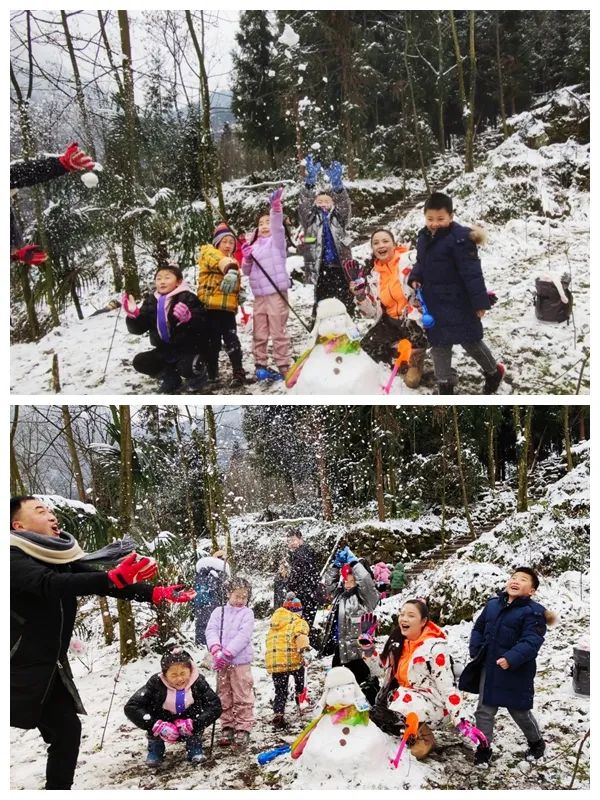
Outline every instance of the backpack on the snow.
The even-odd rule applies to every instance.
[[[571,291],[569,290],[570,278],[566,273],[561,276],[555,275],[546,275],[536,278],[535,285],[535,313],[537,318],[543,321],[557,323],[568,321],[572,311],[573,299]]]

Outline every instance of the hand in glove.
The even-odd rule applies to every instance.
[[[219,650],[213,653],[213,669],[216,671],[220,671],[224,669],[230,665],[233,658],[233,654],[231,654],[228,650],[224,649],[223,650]]]
[[[174,724],[177,728],[179,735],[185,737],[193,735],[193,722],[189,717],[184,719],[176,719]]]
[[[140,313],[140,309],[138,308],[134,298],[126,293],[123,293],[121,299],[121,303],[124,310],[127,316],[131,318],[137,318]]]
[[[95,163],[90,156],[80,149],[77,143],[71,143],[59,158],[61,164],[67,171],[86,170],[94,169]]]
[[[345,547],[339,550],[335,556],[334,565],[339,568],[346,564],[357,560],[356,556],[352,552],[348,546]]]
[[[19,261],[29,266],[36,266],[43,263],[47,260],[48,256],[39,245],[33,244],[29,244],[15,251],[11,255],[11,260]]]
[[[245,241],[241,246],[241,250],[243,258],[247,262],[252,260],[252,255],[253,249],[252,245]]]
[[[337,192],[342,191],[343,187],[342,177],[343,169],[342,164],[337,161],[332,161],[329,167],[324,170],[331,184],[333,190]]]
[[[308,154],[305,159],[305,167],[306,171],[305,180],[305,185],[308,187],[313,187],[316,181],[317,176],[321,170],[321,166],[320,162],[313,162],[312,154]]]
[[[194,599],[197,593],[194,589],[190,589],[179,591],[184,588],[182,583],[177,585],[161,586],[154,586],[152,594],[152,602],[155,606],[162,601],[166,601],[170,603],[187,603]]]
[[[375,637],[378,623],[377,618],[372,612],[366,612],[361,617],[361,631],[358,638],[358,644],[363,653],[363,656],[368,657],[374,654],[375,648]]]
[[[152,734],[166,742],[173,743],[177,741],[179,737],[179,731],[176,725],[172,723],[160,720],[157,721],[152,728]]]
[[[269,198],[270,204],[273,211],[278,213],[282,212],[282,196],[284,192],[284,187],[280,187],[271,194]]]
[[[175,305],[173,309],[173,313],[174,317],[178,320],[178,325],[187,323],[192,319],[192,314],[188,306],[184,302],[180,302]]]
[[[460,735],[469,740],[476,745],[482,744],[484,747],[488,747],[488,740],[483,732],[466,719],[461,719],[456,726],[456,729]]]
[[[230,270],[224,277],[220,285],[220,288],[223,293],[228,294],[235,292],[237,287],[238,281],[238,275],[237,270]]]
[[[498,302],[498,298],[496,293],[492,290],[488,290],[487,293],[490,304],[491,308],[492,307]]]
[[[124,588],[125,586],[148,580],[156,575],[158,567],[154,559],[147,557],[142,557],[138,560],[138,555],[134,552],[128,556],[116,567],[108,571],[107,575],[110,581],[118,588]]]

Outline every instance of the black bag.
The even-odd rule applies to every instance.
[[[462,691],[475,694],[479,694],[481,673],[484,666],[486,649],[484,646],[472,661],[471,661],[464,667],[458,681],[458,688]]]
[[[544,321],[556,323],[561,323],[567,321],[571,315],[573,302],[572,294],[569,289],[570,281],[570,277],[565,274],[561,277],[561,282],[564,293],[569,302],[564,303],[555,285],[552,281],[536,278],[535,313],[537,318]]]

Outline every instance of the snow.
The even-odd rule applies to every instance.
[[[278,40],[280,43],[288,47],[292,47],[296,46],[300,42],[300,38],[290,25],[286,23],[284,26],[284,29]]]
[[[98,176],[91,172],[84,172],[80,177],[81,180],[87,188],[94,188],[98,186]]]

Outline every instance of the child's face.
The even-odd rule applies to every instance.
[[[179,278],[172,272],[168,270],[161,270],[156,275],[155,282],[156,289],[160,295],[164,295],[169,293],[175,289],[181,282]]]
[[[395,248],[395,243],[391,236],[387,233],[382,231],[376,233],[373,237],[371,243],[373,255],[379,260],[385,262],[389,261],[393,256]]]
[[[191,676],[191,670],[189,666],[185,664],[173,664],[168,668],[164,674],[167,681],[170,685],[177,689],[183,689],[187,684]]]
[[[231,256],[235,249],[235,239],[231,236],[224,236],[216,247],[222,253],[227,256]]]
[[[264,237],[268,237],[271,232],[270,219],[269,215],[264,215],[259,218],[258,225],[258,232],[259,236]]]
[[[241,607],[247,605],[248,601],[248,592],[242,588],[238,588],[229,594],[228,599],[229,604],[235,607]]]
[[[353,574],[348,574],[343,580],[344,587],[346,590],[350,590],[356,586],[356,580]]]
[[[329,195],[325,194],[318,194],[315,198],[315,205],[320,208],[328,212],[333,208],[334,204],[333,199]]]
[[[425,225],[434,235],[438,229],[449,227],[453,220],[453,214],[449,213],[446,209],[428,209],[425,213]]]
[[[410,641],[414,641],[418,639],[422,632],[426,621],[421,618],[421,615],[418,607],[411,603],[406,603],[400,611],[398,618],[398,624],[403,635]]]
[[[506,591],[509,597],[511,598],[532,596],[535,592],[531,575],[521,572],[515,572],[509,579],[506,584]]]

